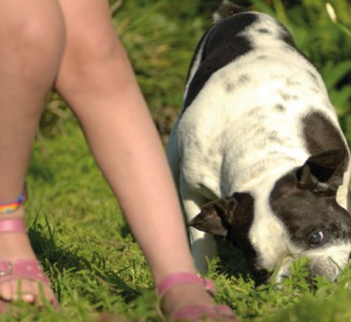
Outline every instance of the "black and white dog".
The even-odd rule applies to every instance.
[[[167,154],[186,214],[191,226],[190,237],[196,264],[200,270],[206,270],[206,258],[216,254],[216,244],[211,234],[219,235],[230,239],[232,243],[242,249],[248,263],[258,272],[271,272],[279,267],[278,280],[287,275],[292,262],[300,256],[308,257],[312,276],[323,275],[334,281],[348,262],[351,250],[351,218],[348,212],[349,198],[350,156],[348,147],[339,125],[335,111],[330,101],[324,84],[318,72],[296,48],[289,32],[269,15],[255,12],[235,12],[227,17],[229,11],[236,11],[236,6],[225,0],[217,15],[218,21],[203,37],[196,50],[189,73],[184,100],[184,108],[173,129]]]

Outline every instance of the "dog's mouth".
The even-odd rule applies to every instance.
[[[304,276],[312,282],[315,277],[322,276],[331,281],[336,281],[347,265],[351,257],[350,246],[349,242],[344,244],[335,245],[328,247],[324,247],[321,249],[316,251],[310,250],[303,253],[295,257],[289,256],[283,259],[274,272],[269,273],[268,271],[263,269],[258,270],[254,273],[255,281],[257,277],[257,284],[269,283],[282,284],[284,280],[293,274],[297,274],[305,270],[307,274],[303,274],[300,276]]]

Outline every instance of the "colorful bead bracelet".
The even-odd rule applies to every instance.
[[[0,202],[0,214],[10,213],[13,212],[19,208],[25,201],[27,197],[26,188],[24,187],[22,194],[16,199],[12,201],[8,202]]]

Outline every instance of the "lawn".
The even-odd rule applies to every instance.
[[[0,322],[7,321],[83,322],[97,321],[104,312],[114,316],[116,321],[162,321],[155,311],[156,298],[149,268],[126,223],[116,202],[90,154],[77,123],[57,95],[53,94],[49,99],[35,146],[27,180],[29,199],[26,205],[29,231],[34,247],[45,270],[50,277],[61,308],[57,313],[49,307],[39,313],[36,308],[22,304],[12,306],[14,311],[0,316]],[[208,0],[179,0],[175,11],[174,2],[167,0],[111,1],[115,27],[126,47],[160,133],[165,142],[171,125],[181,106],[182,93],[188,65],[197,41],[211,21],[210,13],[222,1]],[[210,262],[210,269],[206,276],[214,280],[218,290],[217,298],[219,302],[229,304],[236,312],[242,322],[335,322],[351,322],[351,291],[350,287],[351,267],[347,268],[336,284],[321,278],[309,281],[304,259],[294,265],[292,274],[279,288],[273,284],[267,284],[256,288],[240,253],[219,240],[221,250],[220,256]],[[299,47],[322,72],[349,142],[351,142],[351,38],[349,34],[351,7],[348,0],[331,0],[338,16],[337,24],[328,18],[323,1],[307,0],[300,1],[260,0],[244,1],[236,1],[242,4],[253,4],[255,9],[259,9],[274,15],[291,30]]]
[[[28,177],[29,200],[26,205],[29,231],[35,249],[45,269],[52,281],[53,287],[61,305],[61,310],[57,313],[49,307],[42,312],[30,306],[21,305],[15,317],[9,313],[1,316],[0,321],[73,321],[94,321],[104,312],[132,321],[161,321],[155,310],[156,299],[149,269],[108,187],[92,159],[79,127],[75,119],[71,118],[64,123],[60,134],[51,139],[40,140],[36,142]],[[218,290],[218,301],[232,306],[243,321],[282,322],[299,321],[310,322],[351,321],[351,290],[348,285],[351,275],[351,269],[347,268],[337,284],[318,278],[312,282],[307,279],[306,263],[303,259],[294,266],[292,276],[284,281],[282,287],[278,288],[272,283],[255,288],[254,283],[247,271],[240,253],[232,249],[222,241],[218,241],[221,248],[220,256],[210,262],[210,269],[207,276],[215,280]]]

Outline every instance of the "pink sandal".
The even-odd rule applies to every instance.
[[[13,262],[6,260],[0,260],[0,284],[14,279],[23,279],[35,281],[42,284],[45,287],[50,287],[50,280],[43,272],[38,261],[34,259],[24,259]],[[26,229],[24,219],[20,218],[5,218],[0,220],[0,233],[16,232],[26,234]],[[0,215],[6,213],[10,213],[19,208],[23,204],[26,199],[26,193],[24,189],[20,197],[11,202],[4,203],[0,203]],[[0,298],[0,313],[4,313],[7,309],[7,304],[11,302]],[[54,308],[58,308],[58,303],[55,299],[50,302]]]
[[[6,281],[14,279],[24,279],[29,280],[36,281],[40,283],[45,287],[50,287],[50,281],[48,277],[43,272],[38,261],[34,259],[24,259],[13,262],[5,260],[0,260],[0,284]],[[0,233],[13,232],[26,233],[26,230],[23,218],[14,218],[12,219],[0,219]],[[7,305],[0,305],[0,314],[7,310]],[[54,308],[58,307],[58,302],[54,299],[51,304]],[[8,302],[4,300],[0,298],[1,302]]]
[[[193,322],[208,321],[236,322],[238,321],[229,307],[225,305],[214,305],[201,304],[197,305],[193,305],[184,307],[172,314],[169,318],[170,321],[189,321]],[[167,292],[173,287],[184,284],[197,284],[203,286],[208,293],[213,297],[215,293],[215,288],[212,281],[204,279],[193,273],[183,272],[185,273],[178,273],[168,276],[159,283],[156,288],[159,299],[162,299]]]

